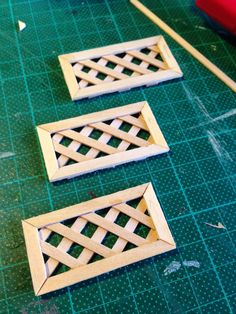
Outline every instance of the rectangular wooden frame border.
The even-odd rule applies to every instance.
[[[155,85],[161,82],[181,77],[183,75],[175,59],[165,41],[162,35],[143,39],[102,47],[79,52],[62,55],[58,57],[72,100],[77,100],[88,97],[93,97],[111,92],[128,90],[135,87]],[[92,59],[104,57],[114,61],[115,55],[126,52],[130,52],[135,50],[135,56],[139,53],[138,49],[142,49],[151,46],[155,46],[155,51],[161,54],[163,62],[157,60],[156,63],[162,65],[162,69],[156,72],[152,72],[147,69],[149,60],[151,60],[151,56],[143,56],[143,62],[139,65],[131,63],[133,70],[142,71],[136,76],[127,77],[122,71],[121,67],[130,62],[126,60],[120,61],[119,67],[119,71],[115,69],[112,70],[104,65],[104,63],[98,64],[92,63],[95,69],[92,68],[91,74],[79,71],[85,81],[91,79],[90,83],[96,84],[91,86],[78,88],[79,86],[72,66],[77,62],[81,62],[85,65],[90,64]],[[95,75],[100,71],[102,73],[110,77],[110,80],[99,82]],[[152,58],[152,61],[157,59]],[[119,80],[114,80],[115,78]]]
[[[106,110],[56,122],[38,126],[37,130],[44,158],[49,180],[52,182],[67,178],[68,179],[80,175],[98,170],[107,168],[133,161],[140,160],[152,156],[165,153],[169,151],[169,148],[156,121],[154,116],[147,102],[141,102]],[[134,125],[129,132],[123,132],[122,138],[121,151],[109,154],[105,156],[84,161],[73,164],[60,167],[56,156],[54,143],[52,137],[53,134],[65,134],[64,131],[76,128],[90,126],[94,127],[97,123],[118,118],[121,119],[125,119],[125,117],[131,118],[134,120],[128,121]],[[146,140],[147,146],[143,140],[144,146],[128,150],[125,150],[124,144],[130,141],[126,137],[130,136],[138,140],[141,138],[135,137],[140,127],[144,127],[150,134],[151,141]],[[107,142],[107,138],[102,138],[99,143],[99,138],[97,141],[97,145],[105,145]],[[130,116],[137,113],[141,113],[143,120],[136,119]],[[76,152],[71,151],[71,153],[67,150],[68,157],[72,154],[76,154]],[[119,131],[119,129],[115,128],[111,130]]]
[[[40,295],[54,291],[113,270],[144,259],[175,249],[176,246],[163,213],[151,183],[147,183],[142,185],[131,188],[65,208],[22,221],[28,257],[35,294]],[[43,242],[48,236],[47,232],[54,229],[62,221],[73,218],[82,217],[86,220],[86,215],[90,215],[100,209],[108,207],[117,208],[129,201],[141,197],[145,204],[144,213],[147,209],[149,213],[148,219],[152,221],[153,226],[150,232],[155,232],[156,240],[153,240],[153,237],[149,238],[148,243],[143,244],[127,251],[114,252],[114,254],[101,260],[88,264],[79,266],[69,270],[61,274],[53,276],[48,275],[43,256]],[[134,223],[135,219],[131,218],[132,224],[128,223],[122,228],[124,232],[136,236],[133,232],[135,227]],[[65,260],[71,257],[62,249],[54,248],[56,251],[53,256],[63,256]],[[133,208],[134,212],[140,211]],[[98,240],[97,245],[102,245]],[[72,232],[79,234],[77,231]]]

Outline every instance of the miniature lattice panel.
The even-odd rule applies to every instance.
[[[148,38],[89,50],[58,56],[62,69],[72,100],[76,100],[88,97],[96,96],[107,93],[131,89],[131,88],[145,85],[147,86],[157,84],[160,82],[181,77],[182,73],[176,61],[162,36],[157,36]]]
[[[169,148],[164,138],[152,112],[147,102],[141,102],[85,115],[53,123],[41,125],[37,127],[38,134],[42,149],[48,175],[50,181],[56,181],[62,179],[69,178],[93,171],[110,167],[156,155],[168,152]]]
[[[166,252],[175,248],[175,244],[151,183],[147,183],[139,186],[104,196],[59,210],[22,221],[34,290],[36,295],[41,295],[79,282],[118,268],[161,253]]]

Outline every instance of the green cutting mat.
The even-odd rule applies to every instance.
[[[0,177],[0,313],[55,313],[97,313],[236,313],[235,239],[236,179],[236,146],[235,95],[172,40],[164,35],[185,75],[185,79],[147,88],[141,88],[126,92],[73,103],[70,99],[57,58],[61,54],[161,34],[159,29],[125,0],[1,0],[0,5],[0,74],[1,78],[0,101]],[[121,269],[40,298],[34,297],[21,227],[21,219],[31,217],[99,196],[149,181],[153,183],[178,247],[175,251]],[[35,129],[35,125],[144,100],[148,101],[172,150],[171,154],[98,172],[75,179],[54,184],[48,182]],[[236,49],[228,42],[223,40],[209,28],[200,15],[192,0],[149,0],[144,3],[231,76],[236,80]],[[18,19],[26,22],[27,27],[22,33],[16,32],[16,23]],[[215,224],[220,222],[228,229],[218,229],[207,226],[204,222]]]

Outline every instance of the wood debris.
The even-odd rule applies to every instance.
[[[219,229],[226,229],[225,225],[224,227],[222,223],[218,222],[218,225],[211,224],[206,222],[204,222],[205,224],[211,227],[213,227]]]
[[[19,31],[23,31],[26,27],[26,23],[22,21],[18,20],[18,23]]]

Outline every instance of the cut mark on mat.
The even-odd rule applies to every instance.
[[[224,163],[225,159],[227,159],[231,162],[233,162],[233,160],[229,153],[224,147],[220,141],[220,140],[217,139],[218,135],[213,132],[215,131],[209,131],[211,130],[207,131],[209,142],[211,143],[212,147],[214,150],[219,160],[222,160]]]
[[[15,156],[15,153],[11,152],[0,152],[0,159],[2,159],[11,157]]]

